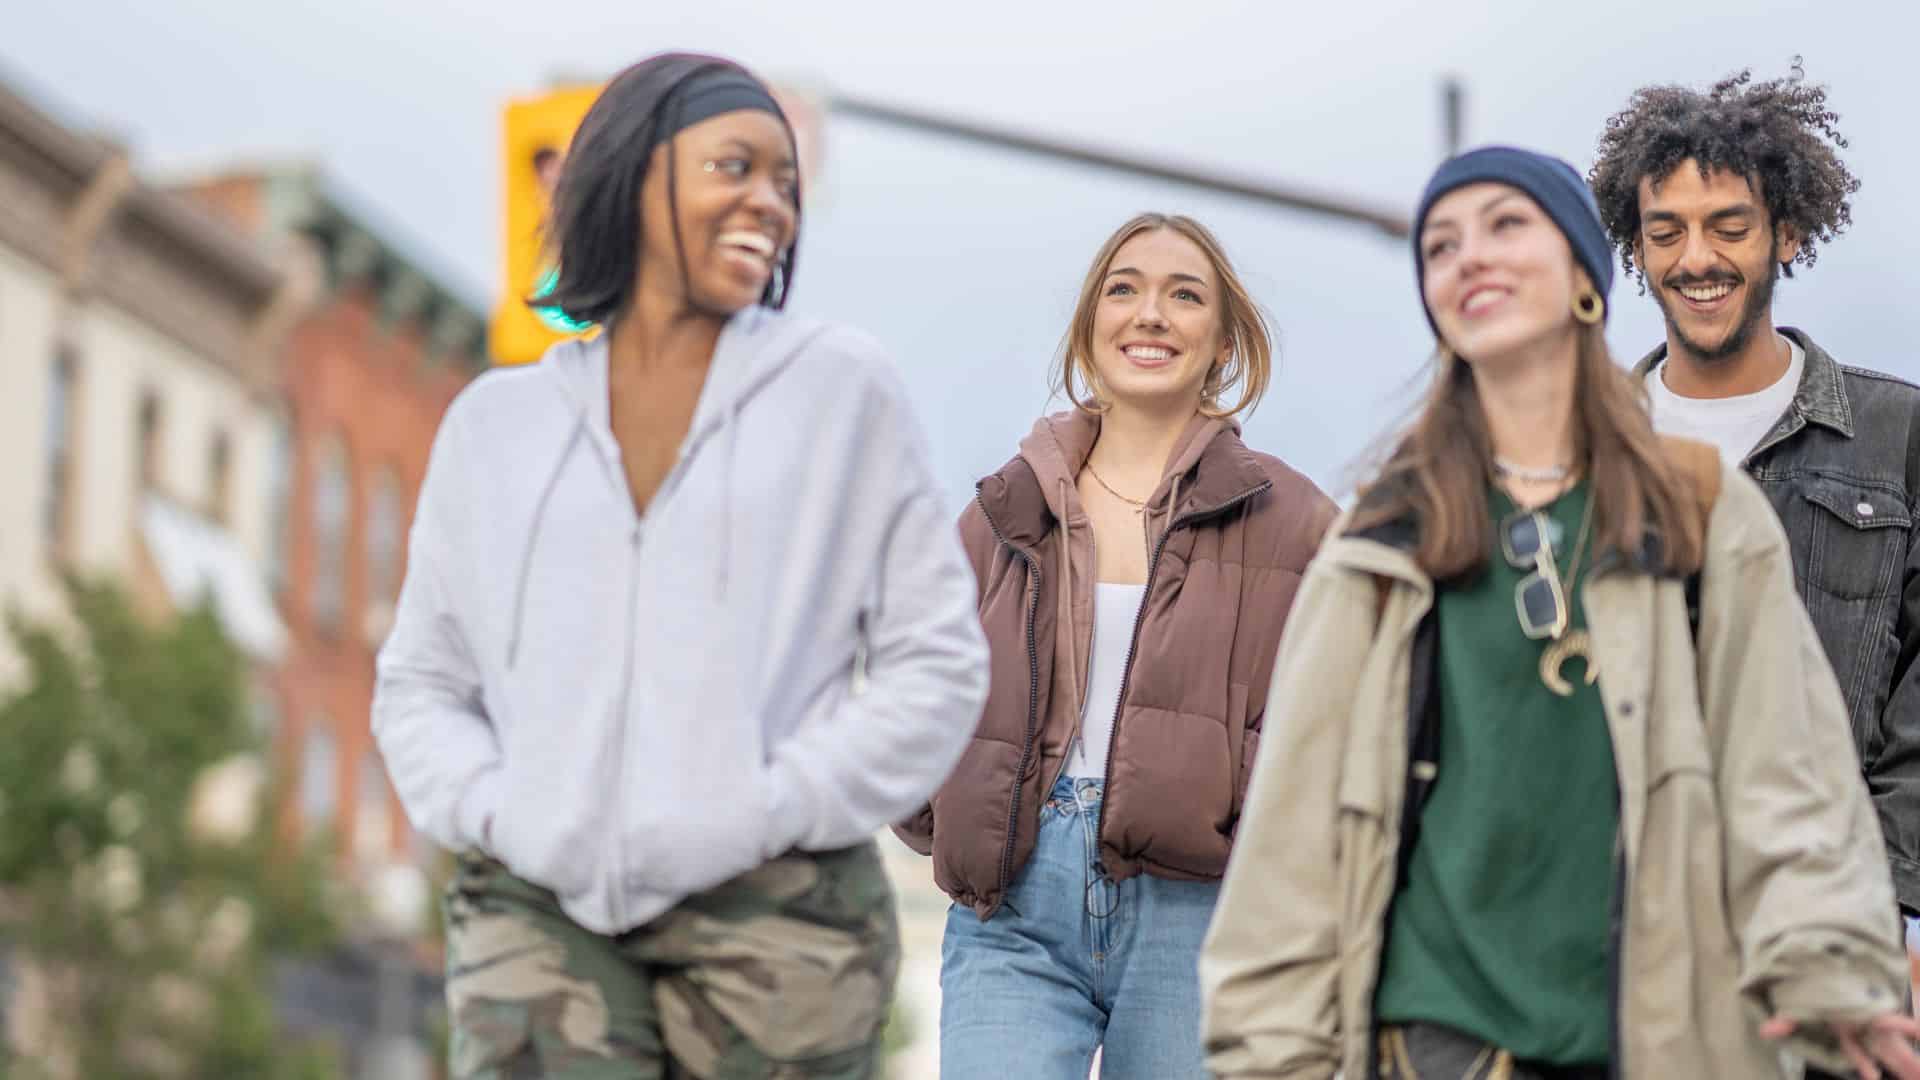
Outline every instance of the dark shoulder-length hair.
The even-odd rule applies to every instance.
[[[1650,549],[1645,543],[1649,532],[1658,537],[1656,570],[1679,576],[1699,570],[1704,554],[1703,525],[1689,477],[1669,459],[1652,426],[1641,385],[1613,362],[1600,325],[1578,329],[1574,410],[1575,458],[1587,473],[1592,503],[1594,552],[1610,550],[1632,557]],[[1493,452],[1472,366],[1444,347],[1439,350],[1437,380],[1421,412],[1398,440],[1379,476],[1360,491],[1350,532],[1409,517],[1417,527],[1416,562],[1435,582],[1467,577],[1481,570],[1496,544],[1487,488],[1493,473]]]
[[[677,209],[676,161],[671,135],[679,129],[688,86],[704,75],[725,72],[760,81],[740,65],[717,57],[688,53],[664,53],[634,64],[613,78],[593,103],[571,141],[555,191],[544,240],[548,254],[558,265],[553,287],[526,301],[535,307],[556,307],[575,322],[607,325],[618,317],[630,299],[638,272],[641,229],[653,224],[642,220],[640,194],[656,145],[667,145],[668,205]],[[782,308],[792,283],[799,232],[799,191],[795,180],[795,233],[775,268],[761,301],[769,307]],[[676,212],[666,224],[673,232],[684,278],[686,272],[684,246]],[[785,115],[778,115],[792,142],[792,131]]]

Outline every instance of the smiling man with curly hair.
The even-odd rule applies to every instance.
[[[1797,59],[1788,77],[1758,82],[1745,70],[1703,92],[1675,85],[1643,88],[1607,123],[1590,179],[1606,225],[1625,265],[1654,296],[1666,320],[1666,341],[1639,364],[1659,430],[1712,442],[1761,482],[1779,513],[1791,543],[1800,590],[1845,693],[1856,741],[1887,843],[1899,902],[1910,915],[1920,908],[1920,576],[1915,500],[1920,491],[1920,389],[1884,374],[1840,365],[1802,330],[1773,324],[1772,299],[1777,279],[1815,264],[1820,248],[1852,224],[1851,198],[1860,185],[1838,155],[1846,148],[1824,87],[1807,82]]]

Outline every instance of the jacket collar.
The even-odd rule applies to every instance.
[[[1818,424],[1849,438],[1854,436],[1850,405],[1845,389],[1842,367],[1803,330],[1782,326],[1776,329],[1802,348],[1805,359],[1805,368],[1788,416],[1781,423],[1797,429],[1796,416],[1803,421]],[[1635,367],[1635,374],[1644,378],[1667,359],[1667,345],[1663,342],[1646,355]],[[1763,442],[1772,440],[1777,432],[1770,434]]]
[[[1075,410],[1043,417],[1023,441],[1020,453],[996,472],[982,479],[976,486],[981,506],[1003,539],[1020,547],[1033,547],[1077,506],[1073,484],[1097,440],[1100,420],[1096,414]],[[1257,456],[1243,444],[1233,421],[1196,415],[1177,440],[1160,483],[1147,505],[1163,512],[1179,480],[1175,517],[1203,516],[1241,499],[1271,482]],[[1060,505],[1062,480],[1068,505]]]

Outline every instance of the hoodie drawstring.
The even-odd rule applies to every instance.
[[[1078,637],[1073,616],[1073,596],[1070,549],[1070,532],[1066,518],[1062,516],[1059,523],[1061,539],[1059,547],[1060,555],[1061,579],[1058,608],[1060,620],[1066,631],[1068,670],[1073,693],[1074,715],[1079,716],[1083,710],[1082,687],[1078,665]],[[1059,504],[1064,512],[1068,506],[1067,480],[1063,477],[1058,480],[1060,491]],[[1066,749],[1069,756],[1074,752],[1071,746]]]
[[[575,421],[568,438],[549,473],[536,502],[519,566],[507,648],[506,665],[509,672],[515,668],[521,636],[526,594],[534,551],[547,507],[573,449],[587,429],[584,414],[576,414]]]
[[[1176,473],[1172,478],[1170,491],[1163,517],[1161,532],[1155,540],[1156,545],[1160,539],[1165,537],[1171,528],[1179,497],[1180,475]]]
[[[717,601],[724,602],[727,598],[731,549],[731,521],[734,498],[734,473],[737,443],[739,438],[741,400],[735,396],[729,405],[720,499],[719,554],[716,588]]]
[[[722,436],[725,444],[720,502],[720,535],[718,539],[719,566],[716,576],[717,600],[726,600],[730,579],[732,516],[737,495],[734,480],[742,410],[753,389],[776,372],[780,371],[826,333],[830,327],[822,325],[814,328],[793,344],[782,362],[763,366],[760,372],[747,375],[747,381],[728,390],[726,419],[723,426],[727,429]],[[695,416],[695,432],[689,434],[687,445],[689,451],[696,440],[701,418]]]

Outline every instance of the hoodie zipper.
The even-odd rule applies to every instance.
[[[1043,791],[1050,794],[1071,767],[1082,733],[1086,696],[1091,674],[1091,653],[1087,669],[1079,672],[1079,683],[1077,687],[1076,709],[1060,764],[1053,775],[1049,778]],[[1089,544],[1093,551],[1094,567],[1098,566],[1097,536],[1093,536],[1089,525]],[[1070,573],[1067,580],[1060,583],[1062,588],[1071,590],[1072,582]],[[1071,543],[1067,538],[1063,521],[1063,543]],[[1068,605],[1073,604],[1074,599],[1070,594],[1067,598]],[[1078,641],[1073,641],[1070,646],[1077,651]],[[1097,627],[1089,631],[1097,635]]]
[[[1195,511],[1175,519],[1162,534],[1150,559],[1147,578],[1129,642],[1119,693],[1116,703],[1103,779],[1100,808],[1097,816],[1095,832],[1096,849],[1093,870],[1103,880],[1109,876],[1104,863],[1104,825],[1107,810],[1112,801],[1113,763],[1120,744],[1120,730],[1140,633],[1157,574],[1158,563],[1166,545],[1174,533],[1195,523],[1227,512],[1271,488],[1271,481],[1264,481],[1237,496],[1206,510]]]
[[[627,791],[626,775],[629,758],[632,725],[629,721],[633,684],[637,598],[639,587],[639,556],[642,528],[637,520],[631,525],[629,537],[630,558],[625,622],[622,688],[619,710],[620,750],[616,763],[617,791]],[[610,895],[615,925],[624,926],[627,920],[625,871],[626,849],[624,830],[616,819],[616,826],[612,831],[614,882]]]
[[[1037,561],[1030,552],[1007,540],[976,490],[976,501],[997,543],[1011,551],[1025,563],[1029,582],[1025,635],[1029,662],[1030,680],[1027,715],[1021,752],[1009,806],[998,884],[999,896],[994,905],[996,911],[1005,898],[1013,871],[1014,854],[1025,776],[1030,766],[1037,735],[1037,712],[1039,681],[1038,652],[1035,639],[1037,610],[1041,585],[1041,572]]]

